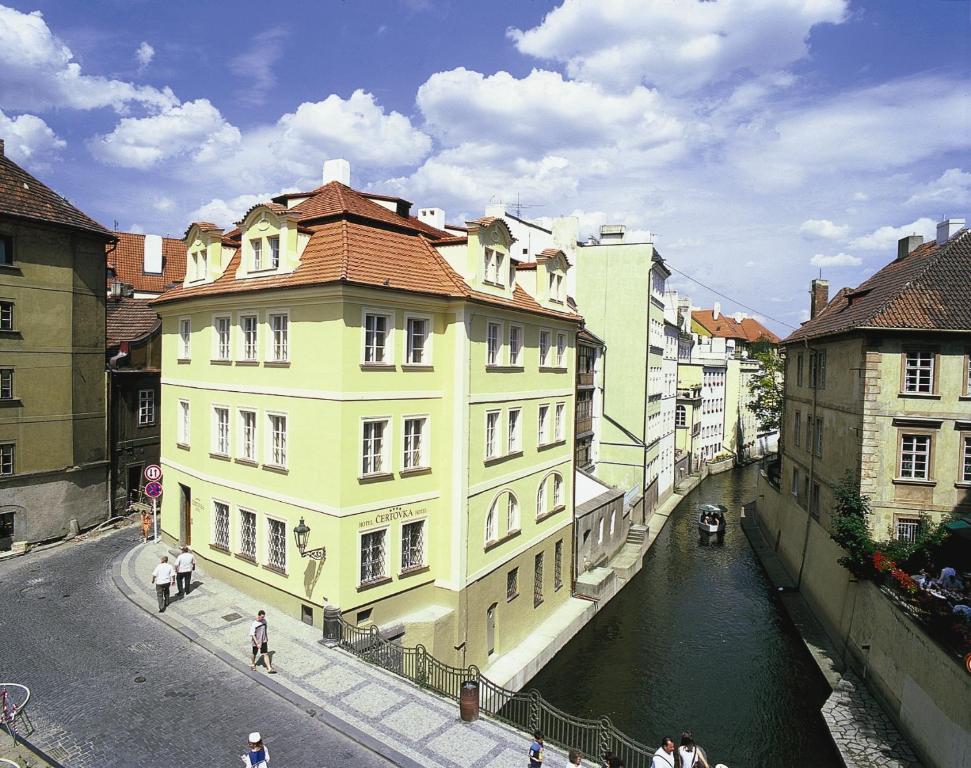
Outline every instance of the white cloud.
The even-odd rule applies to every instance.
[[[949,168],[939,177],[914,193],[907,202],[908,205],[917,205],[940,204],[944,206],[966,206],[971,200],[971,173],[957,168]],[[942,213],[949,213],[945,209]]]
[[[908,224],[896,227],[887,225],[879,227],[868,234],[852,240],[849,245],[850,249],[880,251],[896,253],[896,246],[899,239],[912,234],[922,234],[927,240],[936,236],[936,222],[932,219],[923,217]]]
[[[731,0],[679,3],[668,0],[568,0],[546,15],[539,25],[529,30],[509,29],[508,34],[522,53],[543,59],[563,62],[570,77],[626,89],[645,82],[676,92],[688,92],[714,81],[727,80],[740,71],[759,74],[783,68],[807,55],[807,37],[814,26],[821,23],[840,23],[846,16],[846,0]]]
[[[139,65],[139,71],[143,71],[151,62],[155,55],[155,48],[146,41],[142,41],[135,53],[135,57]]]
[[[4,138],[5,142],[4,154],[19,164],[42,161],[54,155],[66,146],[66,142],[57,136],[53,130],[39,117],[29,114],[9,117],[0,110],[0,138]]]
[[[133,102],[154,110],[164,109],[179,103],[170,88],[159,89],[108,78],[83,74],[70,49],[51,32],[39,10],[28,14],[0,5],[0,100],[5,109],[38,111],[51,108],[91,109],[109,106],[122,113]]]
[[[190,221],[209,221],[229,229],[234,222],[238,221],[247,210],[258,203],[270,200],[275,194],[267,192],[262,194],[244,194],[228,199],[216,198],[192,211],[190,215]]]
[[[862,258],[841,252],[834,255],[815,254],[809,261],[813,266],[820,267],[836,267],[857,266],[862,263]]]
[[[802,235],[810,237],[833,240],[838,240],[843,238],[849,233],[849,227],[845,225],[837,225],[827,219],[808,219],[802,223],[799,230]]]
[[[283,42],[288,32],[282,27],[276,26],[262,31],[256,35],[246,48],[245,52],[229,60],[229,69],[237,75],[251,79],[249,85],[238,92],[239,100],[251,105],[260,105],[264,103],[267,94],[278,82],[272,67],[280,57],[283,51]]]
[[[142,118],[123,118],[109,134],[94,137],[88,144],[92,154],[104,162],[113,165],[147,170],[164,160],[184,155],[201,162],[223,156],[240,142],[240,131],[225,121],[219,111],[207,99],[199,99],[166,110],[160,114]]]

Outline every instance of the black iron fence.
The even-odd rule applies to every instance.
[[[375,626],[360,629],[341,619],[328,622],[324,637],[361,659],[405,678],[425,689],[458,702],[463,684],[469,681],[477,683],[480,711],[527,733],[542,730],[546,742],[567,749],[577,748],[588,758],[605,762],[607,755],[612,754],[622,759],[628,768],[649,768],[654,750],[629,737],[614,726],[609,718],[589,719],[575,717],[551,705],[535,690],[517,692],[498,685],[482,675],[475,665],[464,668],[448,665],[428,654],[424,646],[407,647],[385,640]]]

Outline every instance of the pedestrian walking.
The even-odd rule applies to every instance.
[[[651,768],[675,768],[675,744],[672,738],[667,736],[662,738],[661,744],[652,757]]]
[[[146,543],[148,542],[153,523],[152,516],[148,511],[142,511],[140,526],[141,527],[142,543]]]
[[[277,673],[272,667],[268,647],[268,630],[265,611],[260,610],[255,621],[251,624],[250,636],[252,647],[252,655],[251,670],[255,670],[259,659],[263,658],[263,663],[268,673],[273,674]]]
[[[694,742],[691,732],[687,731],[682,733],[679,747],[677,751],[678,759],[678,768],[710,768],[709,764],[702,749]]]
[[[182,546],[180,555],[177,557],[175,565],[177,577],[178,596],[189,595],[191,584],[191,578],[196,566],[193,554],[189,550],[188,546]]]
[[[162,556],[160,562],[153,571],[151,582],[155,584],[159,608],[159,612],[164,612],[170,601],[170,589],[176,580],[176,572],[172,565],[168,563],[168,556]]]
[[[247,752],[242,755],[241,758],[246,768],[267,768],[269,761],[269,753],[267,748],[263,743],[260,732],[251,732],[248,737]]]
[[[542,768],[545,757],[545,749],[543,733],[537,730],[533,735],[533,741],[530,745],[528,752],[529,760],[529,768]]]

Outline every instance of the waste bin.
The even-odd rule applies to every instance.
[[[323,629],[323,634],[324,640],[330,643],[339,643],[341,639],[341,628],[340,624],[341,612],[340,607],[329,605],[324,606]]]
[[[479,683],[475,680],[468,680],[461,683],[460,696],[460,716],[462,721],[467,722],[472,722],[477,720],[479,716]]]

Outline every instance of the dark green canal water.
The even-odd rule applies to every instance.
[[[616,726],[644,743],[656,746],[664,734],[678,738],[682,730],[691,729],[714,763],[723,762],[731,768],[835,768],[841,765],[819,711],[830,691],[771,588],[738,523],[740,504],[754,499],[757,468],[752,466],[708,478],[684,499],[646,556],[643,569],[531,682],[553,705],[578,716],[609,716]],[[729,508],[729,525],[722,546],[701,546],[694,509],[702,502],[725,503]]]

